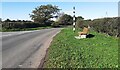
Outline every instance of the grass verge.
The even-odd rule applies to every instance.
[[[51,27],[38,27],[34,28],[23,28],[21,29],[19,28],[7,29],[4,28],[0,29],[0,32],[7,32],[20,31],[27,31],[34,30],[38,30],[42,29],[53,28]]]
[[[54,38],[51,44],[51,45],[48,50],[48,54],[47,59],[46,59],[43,67],[46,68],[117,68],[118,66],[118,38],[113,37],[105,35],[105,34],[98,33],[93,31],[90,31],[90,34],[96,35],[92,38],[80,39],[79,40],[74,38],[74,36],[76,36],[78,31],[77,31],[74,33],[71,28],[66,28],[64,29],[56,36]]]

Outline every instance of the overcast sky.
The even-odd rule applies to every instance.
[[[59,6],[60,9],[62,9],[61,12],[63,12],[72,16],[73,16],[73,6],[77,7],[76,8],[76,16],[81,16],[85,18],[86,19],[93,19],[97,18],[110,17],[117,17],[118,15],[118,2],[2,2],[2,11],[0,13],[2,13],[2,19],[4,20],[8,18],[12,20],[18,20],[16,19],[25,20],[30,20],[29,14],[31,13],[33,9],[37,7],[37,6],[50,4],[54,5]],[[107,15],[106,13],[107,11]]]

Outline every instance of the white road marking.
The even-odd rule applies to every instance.
[[[22,34],[32,32],[41,31],[39,30],[36,30],[32,31],[22,31],[14,33],[14,32],[10,34],[4,35],[3,36],[1,32],[0,37],[4,37],[9,36]]]
[[[21,65],[17,65],[21,68],[23,66]]]

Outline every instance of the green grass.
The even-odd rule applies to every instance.
[[[90,34],[96,35],[92,38],[80,39],[79,40],[74,38],[74,36],[76,36],[78,31],[77,31],[74,33],[71,28],[67,28],[63,29],[56,37],[55,36],[52,42],[50,48],[49,46],[48,55],[46,61],[44,65],[45,68],[117,68],[118,66],[118,38],[108,36],[104,34],[99,33],[92,31],[90,31]]]
[[[19,28],[7,29],[4,28],[0,29],[1,32],[6,32],[19,31],[27,31],[34,30],[38,30],[42,29],[51,28],[51,27],[46,26],[48,27],[42,27],[30,28],[23,28],[21,29]]]

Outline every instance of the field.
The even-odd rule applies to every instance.
[[[77,36],[78,29],[75,33],[72,31],[72,28],[66,28],[64,29],[55,37],[54,38],[51,44],[51,45],[48,50],[48,55],[46,59],[44,64],[44,68],[117,68],[118,66],[118,38],[109,36],[104,34],[98,33],[92,30],[91,29],[90,34],[94,35],[94,37],[83,39],[79,39],[79,40],[74,38],[74,36]]]

